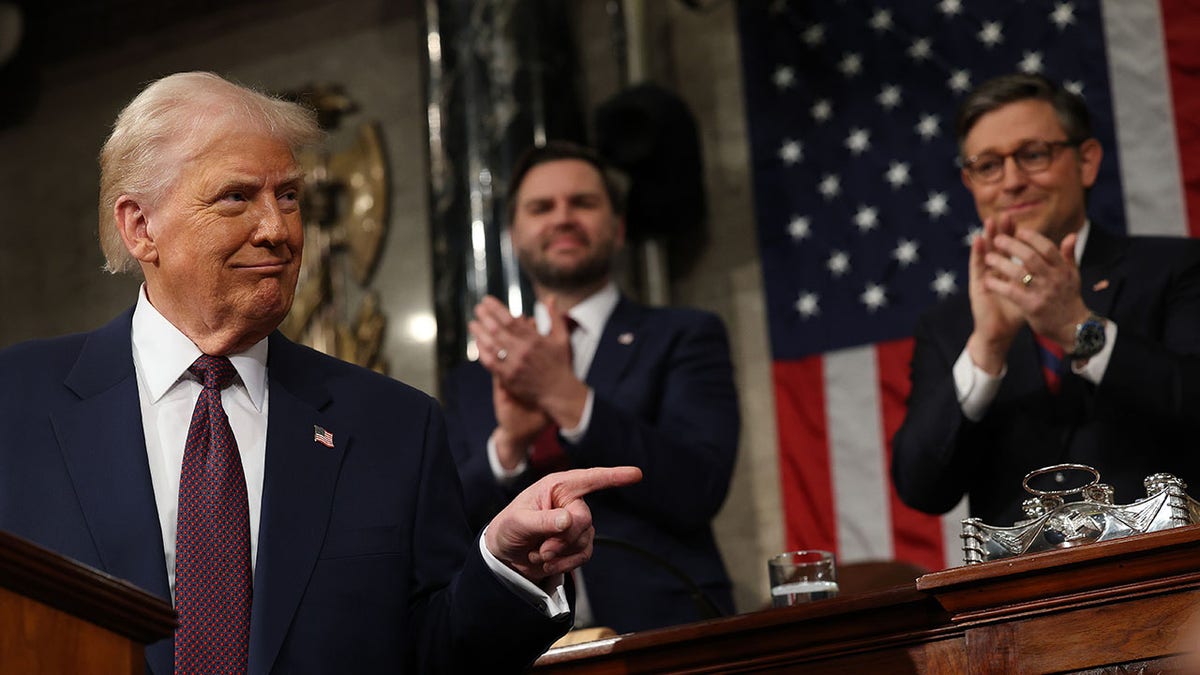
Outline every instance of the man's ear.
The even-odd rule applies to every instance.
[[[1085,188],[1090,188],[1096,181],[1103,153],[1102,147],[1098,140],[1090,137],[1080,145],[1078,150],[1080,159],[1081,182]]]
[[[116,225],[125,246],[133,257],[143,263],[152,264],[159,258],[154,240],[149,231],[148,217],[139,202],[129,195],[122,195],[117,200],[114,206],[114,217]]]

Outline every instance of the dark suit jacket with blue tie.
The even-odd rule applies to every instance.
[[[269,339],[269,402],[266,463],[251,622],[249,673],[346,673],[519,672],[568,627],[568,621],[553,621],[507,588],[488,570],[468,527],[439,408],[429,397],[400,383],[299,346],[275,332]],[[170,599],[162,541],[148,465],[130,340],[131,310],[95,332],[20,344],[0,354],[0,527]],[[147,648],[147,669],[157,675],[173,673],[173,642],[165,639]],[[333,432],[333,449],[314,441],[314,424]]]
[[[951,371],[973,327],[969,304],[965,292],[931,310],[917,324],[907,416],[893,440],[893,480],[904,502],[929,513],[946,512],[965,494],[969,495],[971,513],[991,525],[1010,525],[1021,517],[1021,502],[1030,495],[1022,489],[1022,477],[1032,470],[1063,462],[1083,463],[1099,470],[1102,481],[1114,486],[1116,503],[1129,503],[1145,497],[1143,478],[1157,472],[1170,472],[1187,481],[1194,496],[1200,485],[1200,452],[1196,447],[1200,423],[1200,240],[1117,236],[1092,225],[1081,262],[1081,290],[1086,306],[1116,322],[1119,330],[1107,369],[1098,387],[1067,371],[1059,394],[1053,396],[1046,387],[1033,334],[1023,327],[1007,357],[1008,372],[983,419],[975,423],[962,416]]]
[[[712,535],[711,522],[726,497],[738,444],[739,414],[725,327],[715,315],[695,310],[676,308],[648,308],[622,297],[607,322],[585,381],[594,391],[593,412],[586,435],[576,444],[562,443],[574,467],[633,465],[642,468],[645,479],[636,485],[598,493],[589,498],[597,535],[626,540],[658,556],[688,575],[727,614],[733,611],[730,582]],[[702,618],[684,583],[660,566],[631,553],[601,544],[583,569],[585,585],[597,624],[625,632],[689,622]],[[507,487],[498,484],[487,461],[486,441],[496,426],[490,374],[477,363],[467,363],[453,371],[444,390],[451,445],[463,484],[471,525],[479,527],[531,481],[528,476]]]

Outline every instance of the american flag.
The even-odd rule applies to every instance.
[[[318,425],[314,425],[314,441],[320,443],[329,448],[334,448],[333,433]]]
[[[1183,0],[1006,1],[940,0],[839,0],[739,2],[738,16],[757,223],[771,342],[787,547],[833,549],[841,560],[901,559],[935,570],[961,562],[958,521],[966,515],[965,503],[943,519],[914,512],[898,502],[889,480],[890,438],[903,420],[913,326],[918,315],[940,298],[966,292],[967,243],[980,224],[955,164],[954,112],[964,93],[992,76],[1018,71],[1042,73],[1083,96],[1093,114],[1094,131],[1105,150],[1100,176],[1089,198],[1089,217],[1106,228],[1137,233],[1197,235],[1196,225],[1189,231],[1185,202],[1200,207],[1183,185],[1200,188],[1200,165],[1192,163],[1200,110],[1200,86],[1186,81],[1200,61],[1199,8]]]

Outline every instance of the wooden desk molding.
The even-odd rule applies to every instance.
[[[616,637],[549,651],[537,663],[533,673],[695,673],[780,672],[873,674],[878,673],[994,674],[1029,673],[1200,673],[1200,662],[1191,661],[1189,644],[1200,644],[1200,631],[1191,632],[1193,618],[1200,609],[1200,525],[925,574],[907,585],[856,597],[847,597]]]
[[[176,626],[175,612],[169,604],[133,585],[71,560],[8,533],[0,531],[0,672],[36,675],[43,673],[124,673],[139,674],[144,672],[143,646],[169,636]]]

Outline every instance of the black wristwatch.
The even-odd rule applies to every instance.
[[[1106,319],[1092,312],[1085,321],[1076,325],[1074,346],[1072,350],[1067,356],[1073,360],[1086,360],[1097,354],[1104,348],[1106,341]]]

